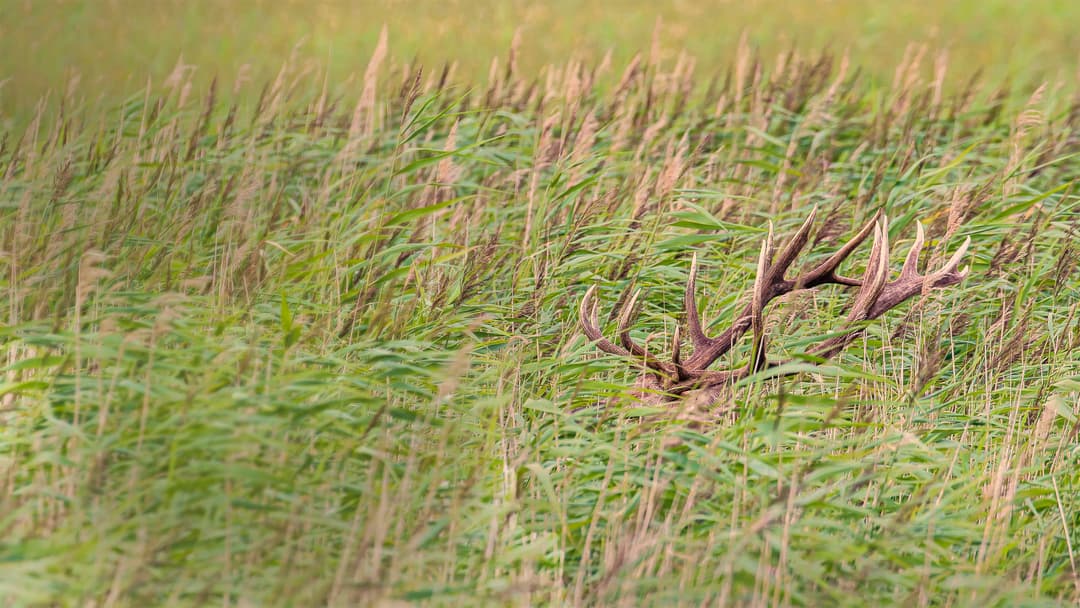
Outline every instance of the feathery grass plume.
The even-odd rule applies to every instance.
[[[380,32],[377,44],[369,61],[363,77],[361,94],[354,108],[348,130],[348,144],[343,150],[343,158],[350,159],[354,156],[362,139],[370,139],[377,125],[377,101],[376,97],[377,85],[380,75],[380,70],[388,54],[388,27],[384,24]]]

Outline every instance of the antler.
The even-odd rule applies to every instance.
[[[896,280],[888,281],[888,236],[883,218],[882,226],[875,231],[875,240],[871,256],[862,280],[862,284],[847,318],[849,324],[875,319],[918,293],[923,293],[935,288],[942,288],[960,283],[970,272],[969,266],[959,270],[959,265],[971,242],[970,237],[958,248],[942,268],[927,275],[920,275],[917,271],[918,259],[925,241],[925,234],[921,222],[916,222],[917,235],[906,257],[900,273]],[[814,353],[827,359],[838,353],[862,332],[858,328],[827,340]]]
[[[916,266],[926,238],[922,226],[917,224],[917,235],[897,279],[889,282],[887,218],[877,214],[853,237],[823,262],[792,279],[786,278],[786,274],[807,243],[816,214],[816,207],[795,234],[776,255],[774,246],[772,224],[761,247],[750,301],[727,329],[716,337],[710,337],[704,332],[696,302],[697,255],[693,256],[684,297],[687,330],[692,347],[692,354],[684,361],[681,356],[680,332],[677,328],[674,336],[671,361],[664,361],[631,339],[629,328],[640,292],[636,290],[620,311],[618,325],[620,347],[603,337],[597,319],[596,286],[590,287],[582,301],[579,311],[580,322],[585,334],[604,352],[634,359],[642,364],[649,378],[642,384],[662,387],[668,394],[679,395],[689,390],[731,382],[768,366],[763,316],[764,309],[771,300],[799,289],[810,289],[829,284],[859,287],[847,318],[850,329],[822,343],[813,353],[824,358],[836,355],[863,331],[862,322],[876,318],[918,293],[957,284],[968,274],[968,269],[958,270],[958,266],[970,243],[970,238],[955,252],[943,268],[924,276],[917,273]],[[750,363],[746,367],[727,370],[707,370],[709,366],[732,348],[748,330],[753,330],[754,339]],[[861,280],[838,275],[838,268],[872,232],[874,237],[870,258]]]
[[[811,227],[816,217],[816,206],[796,233],[780,252],[775,260],[771,260],[774,250],[772,224],[762,245],[753,292],[753,298],[733,324],[716,338],[709,338],[701,330],[701,324],[695,301],[696,277],[696,255],[693,263],[685,297],[689,328],[695,349],[686,367],[695,370],[703,370],[731,349],[746,332],[753,327],[756,319],[760,322],[763,309],[771,300],[801,288],[814,288],[828,284],[838,284],[846,286],[859,286],[861,281],[839,275],[837,270],[842,262],[864,241],[874,228],[879,216],[875,215],[858,233],[831,256],[816,267],[794,279],[786,279],[785,275],[808,241]]]

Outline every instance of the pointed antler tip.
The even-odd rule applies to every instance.
[[[621,311],[619,319],[620,332],[629,324],[630,318],[633,315],[636,304],[641,292],[641,288],[637,288],[626,302]]]
[[[792,240],[796,240],[804,236],[808,233],[815,220],[818,209],[816,203],[796,233],[796,235]]]
[[[588,304],[595,294],[596,286],[597,285],[593,284],[587,290],[583,296],[579,305],[579,310],[583,319],[585,316],[585,314],[588,308]]]
[[[945,267],[947,269],[957,267],[967,251],[971,243],[971,238],[970,236],[965,239],[963,244],[955,251],[948,261]]]

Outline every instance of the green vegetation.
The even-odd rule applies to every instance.
[[[715,69],[694,68],[687,55],[654,54],[606,63],[563,59],[540,76],[502,55],[496,70],[469,88],[376,51],[348,92],[297,56],[265,82],[206,81],[183,69],[104,110],[74,88],[0,131],[0,565],[1,603],[16,606],[688,605],[1073,605],[1080,600],[1076,542],[1080,528],[1080,385],[1078,136],[1080,99],[1073,85],[998,87],[959,71],[935,53],[910,52],[882,77],[860,72],[864,57],[806,53],[758,54],[744,43]],[[599,353],[577,326],[577,305],[589,285],[598,284],[603,312],[643,288],[635,339],[665,345],[682,319],[681,295],[694,251],[700,260],[699,305],[715,334],[745,305],[765,229],[789,236],[815,205],[820,217],[806,263],[818,260],[881,209],[898,252],[907,247],[920,219],[926,228],[930,268],[969,236],[971,275],[962,284],[915,298],[874,324],[840,357],[793,377],[752,376],[702,421],[629,399],[634,363]],[[787,296],[767,311],[771,355],[794,360],[840,327],[850,294],[837,287]],[[721,363],[745,365],[751,348],[746,339]],[[861,273],[865,250],[844,265],[847,275]]]

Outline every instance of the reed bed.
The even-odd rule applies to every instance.
[[[946,56],[912,45],[889,84],[867,82],[853,56],[795,52],[762,56],[743,43],[725,70],[704,73],[688,53],[551,65],[534,78],[519,68],[515,50],[493,60],[488,78],[463,85],[450,68],[391,61],[384,33],[350,98],[302,62],[288,62],[269,82],[199,85],[184,66],[105,113],[80,103],[77,92],[44,104],[29,125],[0,133],[0,523],[0,597],[6,606],[737,605],[1058,606],[1080,602],[1076,542],[1080,532],[1078,195],[1080,96],[1071,82],[1016,89],[953,79]],[[696,421],[627,398],[636,369],[627,361],[599,355],[577,326],[577,304],[589,285],[600,284],[605,311],[644,289],[636,337],[664,343],[681,319],[681,292],[695,251],[701,261],[699,304],[715,332],[747,302],[759,244],[771,220],[778,235],[790,235],[814,205],[823,219],[811,242],[826,251],[881,209],[901,247],[923,220],[934,265],[968,236],[972,274],[960,287],[927,295],[887,315],[839,359],[788,378],[757,377],[734,387],[727,415]],[[837,291],[787,298],[768,313],[776,353],[795,357],[835,328],[845,298]],[[736,366],[750,357],[744,343],[725,362]]]

